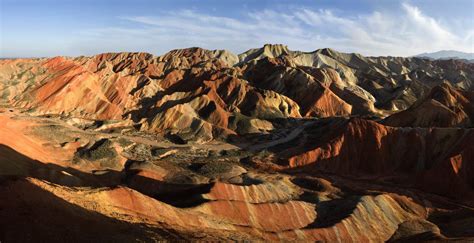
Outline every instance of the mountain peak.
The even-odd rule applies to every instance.
[[[288,46],[283,44],[265,44],[263,48],[264,50],[277,51],[282,51],[289,52]]]
[[[243,53],[239,54],[239,58],[240,62],[246,62],[252,60],[260,60],[260,59],[268,57],[273,58],[278,57],[282,55],[287,55],[291,53],[292,52],[288,49],[287,45],[279,44],[266,44],[261,48],[251,49]]]

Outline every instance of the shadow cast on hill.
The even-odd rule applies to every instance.
[[[4,180],[0,185],[0,193],[5,196],[0,202],[0,241],[5,242],[65,242],[69,241],[76,242],[119,242],[150,241],[155,238],[162,239],[180,239],[179,235],[173,232],[151,227],[147,225],[138,223],[131,223],[111,218],[96,212],[91,211],[68,202],[48,191],[47,191],[23,178],[18,178],[13,180]]]
[[[361,196],[349,196],[349,197],[338,199],[334,199],[329,201],[319,202],[315,210],[317,216],[314,222],[305,227],[306,229],[321,228],[326,228],[331,227],[351,216],[355,211],[357,206],[360,201]]]
[[[5,195],[0,202],[0,242],[30,242],[35,241],[50,242],[81,241],[119,242],[152,241],[162,239],[184,240],[187,236],[167,229],[163,229],[140,223],[132,223],[108,217],[102,214],[75,205],[32,183],[28,178],[33,178],[63,186],[72,187],[78,186],[82,187],[99,188],[120,186],[124,179],[122,172],[111,171],[104,175],[96,175],[83,172],[72,168],[51,164],[46,164],[28,157],[7,146],[0,144],[0,195]],[[172,195],[163,202],[185,207],[202,203],[201,201],[184,201],[183,205],[179,204],[181,198],[188,193],[201,193],[210,189],[203,187],[198,189],[187,189],[176,195]],[[131,188],[158,199],[165,199],[166,195],[156,194],[148,191],[141,185],[154,186],[167,186],[160,182],[145,177],[135,176],[142,182]]]
[[[12,179],[19,178],[31,177],[67,187],[85,187],[96,188],[124,186],[128,187],[148,196],[176,207],[184,208],[197,206],[208,201],[200,195],[209,192],[213,185],[212,183],[206,184],[180,184],[157,180],[139,175],[139,171],[128,168],[133,161],[128,161],[122,171],[107,170],[100,174],[92,174],[80,171],[70,167],[64,167],[50,163],[44,163],[30,158],[22,154],[7,146],[0,144],[0,177]]]

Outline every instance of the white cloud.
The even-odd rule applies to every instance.
[[[280,43],[287,44],[291,49],[310,51],[320,48],[329,47],[342,51],[353,52],[359,52],[366,55],[393,55],[406,56],[428,51],[435,51],[443,49],[454,49],[464,51],[473,52],[473,40],[474,26],[469,26],[464,33],[455,34],[449,28],[433,18],[424,14],[418,7],[403,2],[399,11],[396,15],[389,12],[377,11],[367,15],[350,16],[338,15],[328,10],[293,9],[285,13],[281,13],[271,9],[246,14],[242,17],[235,18],[206,14],[190,10],[162,13],[156,16],[136,16],[122,17],[121,20],[133,25],[133,28],[120,26],[85,31],[81,33],[82,38],[77,42],[82,48],[87,49],[86,44],[95,43],[95,49],[88,52],[119,51],[145,51],[160,54],[172,49],[196,46],[211,49],[228,49],[237,53],[269,43]]]

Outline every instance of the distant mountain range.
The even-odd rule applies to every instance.
[[[465,59],[470,61],[474,61],[474,53],[469,53],[451,50],[441,50],[443,51],[439,51],[430,53],[424,53],[414,56],[417,57],[433,59]]]

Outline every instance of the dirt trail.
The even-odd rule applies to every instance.
[[[285,136],[279,139],[268,142],[261,144],[252,146],[248,148],[249,150],[256,151],[275,146],[281,144],[286,143],[294,139],[298,136],[304,131],[306,127],[311,125],[315,122],[307,122],[298,127],[294,129],[289,133]]]

